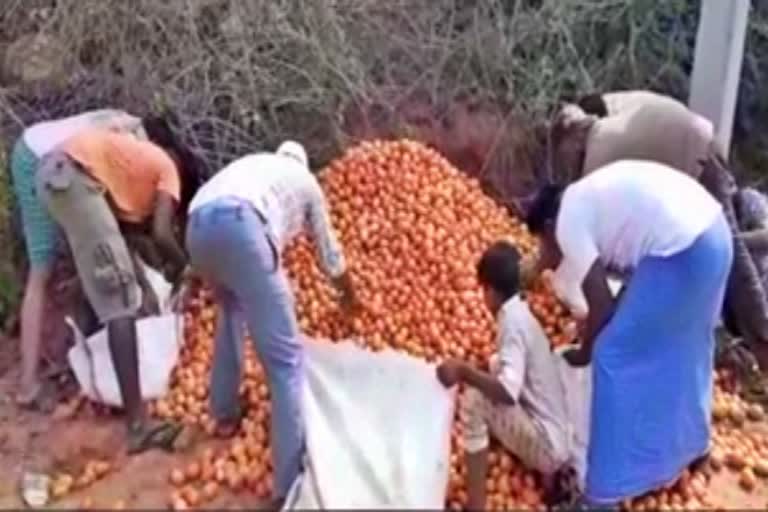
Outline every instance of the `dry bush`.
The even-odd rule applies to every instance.
[[[338,116],[348,102],[391,102],[393,87],[404,96],[417,90],[439,99],[463,93],[488,95],[534,117],[546,112],[558,96],[597,88],[647,86],[684,95],[687,76],[684,63],[690,59],[691,27],[695,25],[695,11],[685,1],[599,0],[560,1],[464,0],[425,2],[418,0],[356,0],[307,2],[300,0],[187,0],[151,1],[58,0],[54,2],[7,0],[11,5],[0,21],[7,42],[31,33],[42,34],[54,41],[65,77],[89,77],[91,81],[68,100],[40,108],[28,98],[35,95],[25,84],[22,94],[4,98],[5,132],[11,135],[20,122],[82,109],[84,104],[104,101],[105,90],[112,103],[139,114],[171,107],[179,113],[187,140],[201,150],[212,170],[242,154],[291,136],[307,143],[319,164],[335,153],[345,134]],[[65,89],[51,79],[46,89]]]
[[[324,164],[351,137],[359,135],[349,121],[350,109],[385,118],[415,96],[423,98],[433,122],[449,124],[441,115],[449,111],[454,98],[484,98],[498,110],[484,128],[491,140],[478,155],[470,154],[483,169],[492,161],[508,175],[532,166],[530,152],[519,149],[533,139],[526,133],[532,122],[546,117],[557,98],[598,89],[646,87],[686,98],[699,3],[683,0],[386,0],[4,0],[0,18],[0,49],[7,53],[0,67],[0,139],[9,145],[25,124],[98,106],[117,106],[139,115],[171,109],[176,112],[183,137],[204,159],[210,173],[238,156],[293,137],[307,145],[315,167]],[[757,89],[767,68],[768,8],[758,4],[752,16],[740,110],[736,137],[751,144],[767,122],[768,98]],[[462,132],[446,130],[443,139],[472,138],[473,126]],[[17,79],[24,74],[41,78],[35,84]],[[494,154],[515,146],[505,157]],[[408,125],[395,128],[408,133]]]

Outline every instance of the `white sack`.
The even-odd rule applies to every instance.
[[[183,334],[182,315],[174,313],[170,310],[170,295],[171,287],[159,273],[145,265],[147,276],[157,295],[161,308],[161,315],[138,319],[136,323],[139,354],[139,373],[142,396],[145,400],[163,397],[168,389],[171,372],[176,364],[181,341]],[[75,343],[68,353],[68,360],[84,395],[94,401],[117,407],[123,407],[116,374],[109,352],[107,330],[102,329],[86,339],[69,316],[66,320],[72,330],[75,338]]]
[[[316,509],[443,509],[445,501],[450,467],[450,438],[454,409],[455,392],[445,389],[436,378],[434,366],[412,357],[389,350],[373,354],[349,342],[334,344],[309,339],[306,343],[307,381],[304,396],[307,436],[307,453],[304,473],[295,484],[286,502],[285,510]]]
[[[586,475],[587,463],[586,459],[589,437],[592,388],[592,372],[591,365],[583,367],[573,367],[559,354],[574,347],[567,346],[561,348],[555,356],[555,360],[564,390],[567,409],[572,434],[571,441],[571,462],[577,471],[581,488],[583,491]]]

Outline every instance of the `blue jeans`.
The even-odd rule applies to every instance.
[[[215,289],[219,307],[211,381],[211,405],[213,416],[219,420],[234,419],[239,413],[239,398],[244,322],[248,327],[266,374],[272,400],[271,437],[276,498],[284,498],[300,471],[305,439],[301,401],[305,376],[303,349],[288,280],[280,267],[278,250],[269,240],[265,223],[249,203],[234,198],[223,198],[202,206],[193,212],[188,224],[186,242],[192,265]]]

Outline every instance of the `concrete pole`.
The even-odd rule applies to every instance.
[[[689,108],[712,121],[715,131],[715,140],[725,156],[729,153],[743,57],[743,53],[750,5],[750,0],[702,0],[697,34],[689,101]]]

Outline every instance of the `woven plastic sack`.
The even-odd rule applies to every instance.
[[[307,452],[304,472],[294,485],[286,503],[285,510],[327,509],[443,509],[445,501],[450,467],[450,437],[454,411],[455,392],[447,390],[437,381],[434,365],[391,350],[373,353],[356,346],[353,342],[333,343],[309,340],[306,344],[307,380],[304,396],[307,436]]]
[[[161,315],[142,318],[137,320],[136,324],[139,355],[139,370],[140,384],[143,400],[163,397],[168,390],[171,373],[177,362],[181,338],[183,334],[182,315],[175,313],[171,310],[170,285],[155,271],[145,266],[148,279],[156,293],[161,306]],[[84,395],[93,401],[116,407],[123,407],[119,386],[109,350],[107,330],[103,328],[86,339],[71,318],[66,317],[67,323],[73,331],[75,343],[68,353],[69,363]]]

